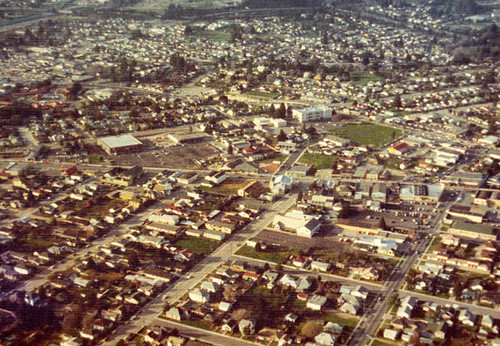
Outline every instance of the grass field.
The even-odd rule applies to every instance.
[[[360,124],[343,126],[334,130],[333,134],[350,140],[360,145],[378,148],[392,141],[393,137],[396,139],[403,135],[403,131],[395,128],[369,123],[362,123]]]
[[[246,245],[240,249],[236,254],[242,256],[266,261],[276,263],[283,263],[290,255],[294,253],[292,250],[284,251],[265,252],[257,251],[253,248]]]
[[[309,165],[313,165],[316,170],[325,169],[329,169],[336,160],[337,162],[337,157],[327,155],[319,154],[313,154],[305,152],[301,157],[299,161],[301,163]]]
[[[208,39],[210,40],[224,42],[229,42],[231,39],[231,35],[229,32],[220,30],[218,31],[204,31],[190,35],[192,37]]]
[[[357,71],[359,72],[353,72],[349,75],[354,84],[365,85],[369,83],[370,82],[375,82],[383,80],[383,78],[381,77],[368,72],[361,72]]]
[[[176,246],[187,249],[193,252],[201,254],[208,254],[212,252],[219,246],[218,242],[210,240],[203,238],[198,238],[186,236],[176,242],[175,245]]]
[[[355,327],[359,321],[359,318],[355,316],[349,314],[341,313],[336,313],[330,314],[329,312],[324,318],[325,321],[336,323],[350,327]]]
[[[249,183],[249,181],[243,180],[232,179],[228,179],[225,181],[220,185],[212,188],[202,186],[201,189],[205,191],[211,192],[224,195],[235,195],[239,189],[243,187],[247,184]]]
[[[255,91],[251,91],[244,94],[246,96],[262,98],[269,99],[274,99],[278,97],[280,95],[277,93],[263,92]]]
[[[429,247],[427,252],[430,253],[431,253],[438,248],[441,242],[441,237],[437,237],[433,240],[432,244]]]

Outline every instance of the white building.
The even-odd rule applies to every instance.
[[[326,107],[319,107],[315,108],[311,107],[312,108],[296,109],[292,110],[292,117],[302,123],[306,122],[310,122],[321,121],[331,120],[332,114],[332,110]]]
[[[292,188],[293,182],[292,178],[289,177],[284,175],[276,175],[278,176],[273,176],[271,180],[270,181],[270,191],[275,194],[284,194],[288,192]]]

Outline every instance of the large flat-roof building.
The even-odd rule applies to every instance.
[[[456,221],[448,228],[448,232],[455,235],[462,236],[470,238],[478,239],[490,241],[497,241],[497,229],[494,227],[489,225],[468,223]]]
[[[309,107],[311,108],[297,109],[292,110],[292,116],[300,122],[302,123],[307,122],[324,121],[331,120],[332,116],[332,109],[325,107]]]
[[[108,154],[113,155],[117,155],[126,153],[135,152],[142,148],[142,142],[141,142],[133,136],[129,134],[122,134],[122,135],[103,137],[98,139],[98,145],[102,147]]]
[[[208,136],[204,133],[200,132],[198,133],[194,133],[179,135],[181,134],[169,134],[169,138],[173,141],[178,144],[185,144],[196,143],[204,141],[207,137]]]

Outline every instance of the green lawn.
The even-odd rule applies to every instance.
[[[403,131],[395,128],[365,122],[360,124],[344,126],[333,130],[334,135],[348,139],[360,145],[378,148],[392,141],[393,137],[396,139],[403,135]]]
[[[375,82],[383,80],[384,79],[380,76],[375,75],[369,72],[365,72],[357,71],[358,72],[353,72],[349,75],[354,84],[365,85],[369,83],[370,82]]]
[[[324,318],[324,320],[329,322],[336,323],[350,327],[354,327],[358,324],[359,320],[359,318],[358,317],[343,313],[336,313],[332,314],[328,313]]]
[[[261,286],[257,286],[251,291],[250,296],[250,297],[254,298],[260,296],[262,296],[268,303],[273,309],[278,309],[287,302],[288,298],[288,297],[282,294],[276,293],[271,292],[267,287]]]
[[[403,342],[393,341],[387,339],[383,339],[375,338],[372,344],[370,345],[375,346],[389,346],[404,345],[404,343]]]
[[[429,247],[427,252],[430,253],[431,253],[438,248],[441,242],[441,237],[437,237],[433,240],[432,244]]]
[[[274,99],[278,97],[279,95],[278,93],[264,92],[255,91],[251,91],[246,93],[243,95],[254,97],[264,98],[269,99]]]
[[[236,195],[239,189],[245,187],[250,181],[245,180],[231,179],[227,179],[227,180],[223,182],[219,185],[212,188],[205,186],[201,186],[200,189],[204,191],[210,192],[223,195]]]
[[[335,161],[337,161],[337,157],[328,155],[319,154],[315,154],[304,152],[299,161],[301,163],[309,165],[313,165],[316,170],[325,169],[330,169]]]
[[[207,322],[203,320],[191,320],[187,321],[183,321],[180,323],[182,323],[189,326],[201,329],[210,330],[210,324]]]
[[[201,31],[193,34],[188,37],[208,39],[214,41],[229,42],[231,39],[231,35],[229,32],[223,31],[217,30],[219,31]]]
[[[241,256],[277,263],[283,263],[290,255],[294,253],[292,250],[284,251],[265,252],[259,251],[247,245],[243,246],[236,254]]]
[[[193,252],[201,254],[208,254],[212,252],[219,246],[218,242],[210,240],[203,238],[198,238],[186,236],[176,242],[175,241],[175,246],[182,247],[180,248],[185,248]]]

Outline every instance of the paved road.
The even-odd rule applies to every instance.
[[[154,323],[159,326],[171,328],[175,328],[179,331],[181,335],[194,339],[201,340],[205,342],[210,343],[214,345],[221,345],[242,346],[255,345],[254,343],[238,338],[218,333],[189,326],[184,324],[169,320],[157,318]]]
[[[166,302],[167,304],[172,305],[185,295],[189,290],[195,286],[240,248],[245,245],[246,240],[255,236],[269,224],[277,213],[285,211],[295,203],[297,195],[295,194],[275,203],[271,209],[245,227],[234,235],[211,254],[194,267],[187,275],[177,281],[140,311],[136,318],[118,328],[109,341],[102,343],[107,346],[115,345],[117,341],[125,337],[131,333],[137,333],[143,326],[153,324],[157,319],[158,314],[162,312]],[[226,345],[233,345],[233,343],[223,343]]]
[[[500,310],[492,308],[480,306],[476,304],[467,303],[454,300],[437,297],[425,294],[418,293],[413,291],[401,290],[399,294],[401,298],[408,296],[412,296],[420,300],[437,303],[443,305],[449,305],[459,308],[465,308],[476,314],[490,315],[496,318],[500,318]]]

